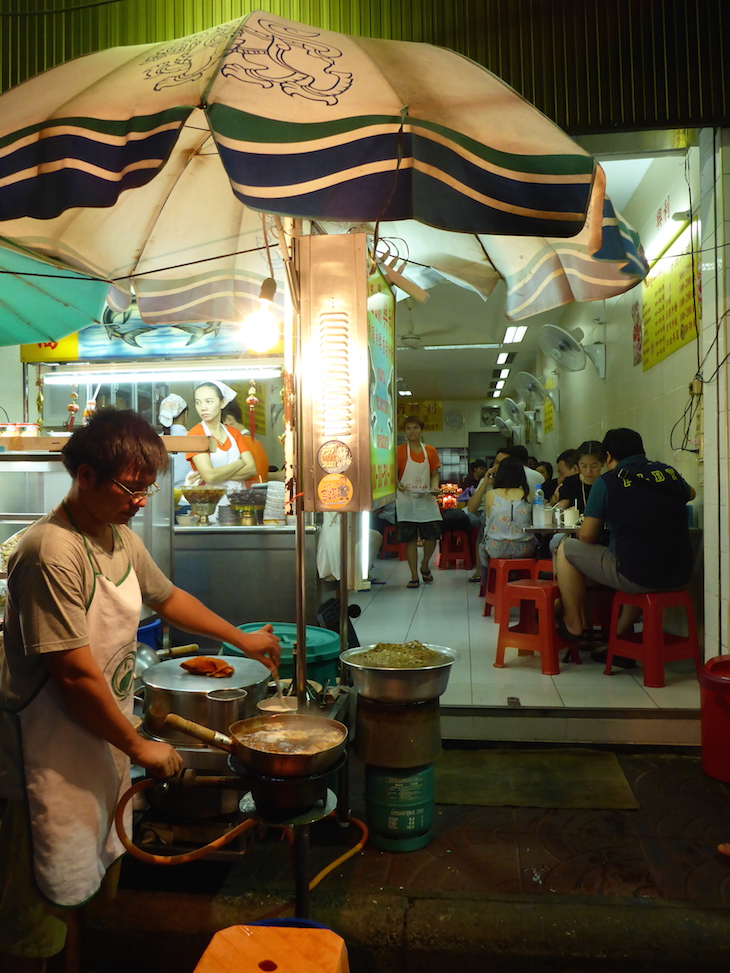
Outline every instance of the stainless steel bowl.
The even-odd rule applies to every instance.
[[[362,646],[346,650],[340,656],[340,660],[350,671],[355,690],[359,695],[371,700],[389,703],[400,703],[419,702],[437,698],[443,694],[447,687],[451,666],[460,658],[456,651],[448,647],[424,643],[425,647],[441,654],[444,658],[443,663],[410,669],[374,667],[358,664],[358,656],[376,646]]]

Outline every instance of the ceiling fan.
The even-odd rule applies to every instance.
[[[423,333],[416,333],[412,317],[412,307],[410,299],[407,303],[407,330],[400,335],[399,341],[397,346],[398,350],[410,349],[411,350],[439,350],[440,346],[431,343],[431,338],[448,334],[448,332],[442,330],[430,331]]]

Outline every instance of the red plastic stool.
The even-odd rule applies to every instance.
[[[454,564],[458,567],[457,561],[462,561],[464,569],[473,570],[473,562],[470,534],[463,530],[443,532],[440,541],[439,569],[444,569]]]
[[[542,673],[548,675],[560,674],[559,651],[569,646],[572,662],[581,663],[577,644],[569,642],[560,636],[555,626],[554,603],[560,594],[557,582],[532,579],[509,582],[505,587],[502,602],[502,615],[494,667],[504,668],[505,647],[515,647],[521,652],[540,652]],[[509,616],[511,607],[519,607],[519,619],[517,625],[510,627]]]
[[[554,567],[552,559],[541,559],[533,562],[533,572],[532,577],[537,580],[554,580]],[[540,574],[550,574],[550,579],[541,579]]]
[[[512,580],[532,577],[534,558],[499,559],[490,558],[488,565],[483,616],[491,615],[492,606],[494,606],[494,622],[500,623],[502,615],[502,598],[505,587],[510,581],[510,575],[516,575]]]
[[[664,666],[666,662],[693,658],[698,671],[701,664],[693,607],[690,595],[686,590],[632,594],[617,591],[614,596],[606,663],[604,673],[610,676],[613,654],[619,655],[642,662],[644,671],[643,686],[651,688],[665,687]],[[615,633],[620,610],[623,605],[635,606],[642,610],[643,631],[639,633],[628,632],[621,635]],[[663,612],[670,607],[682,607],[685,611],[689,634],[685,636],[676,635],[663,631]]]
[[[397,554],[400,561],[406,561],[406,547],[405,543],[400,543],[396,541],[396,527],[393,525],[387,525],[384,530],[383,539],[379,553],[381,559],[384,554],[391,553]]]

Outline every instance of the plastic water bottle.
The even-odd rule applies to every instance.
[[[540,527],[544,527],[545,525],[544,519],[545,511],[545,502],[543,490],[538,486],[535,490],[533,496],[533,514],[532,516],[533,526]]]

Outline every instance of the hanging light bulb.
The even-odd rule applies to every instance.
[[[257,352],[265,352],[270,350],[280,341],[280,326],[273,313],[273,301],[276,291],[276,281],[270,277],[262,282],[259,298],[260,307],[245,319],[242,324],[245,340],[250,350]]]

